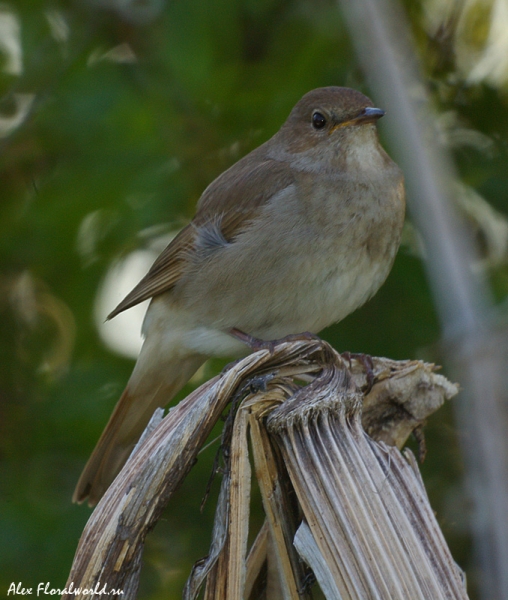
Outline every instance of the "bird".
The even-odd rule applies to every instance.
[[[74,502],[96,504],[122,467],[156,408],[165,406],[209,357],[238,357],[249,351],[235,331],[257,339],[273,340],[303,332],[316,333],[346,317],[372,297],[386,279],[399,247],[405,212],[405,196],[403,172],[380,145],[376,123],[386,113],[361,92],[345,87],[332,86],[313,89],[298,101],[277,133],[217,177],[201,194],[194,218],[165,248],[145,276],[107,318],[111,318],[144,300],[151,299],[142,327],[144,342],[131,376],[79,480],[73,496]]]

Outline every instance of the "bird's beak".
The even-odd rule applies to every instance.
[[[329,134],[330,134],[337,129],[345,127],[351,125],[358,125],[368,123],[373,123],[385,115],[385,111],[381,109],[372,107],[367,107],[361,110],[359,115],[350,120],[339,123],[335,125],[330,129]]]

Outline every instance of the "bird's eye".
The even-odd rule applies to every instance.
[[[323,114],[317,111],[313,113],[312,118],[312,126],[316,129],[322,129],[326,124],[326,119],[323,115]]]

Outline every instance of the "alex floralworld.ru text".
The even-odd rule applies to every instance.
[[[79,595],[112,595],[119,596],[123,594],[123,591],[112,588],[108,590],[107,584],[97,583],[94,588],[75,588],[73,582],[65,589],[53,588],[49,582],[42,582],[37,585],[35,593],[37,597],[44,595],[56,595],[61,596],[66,594]],[[11,595],[20,595],[25,596],[34,594],[34,588],[24,587],[21,582],[17,583],[12,582],[9,586],[7,593],[7,596]]]

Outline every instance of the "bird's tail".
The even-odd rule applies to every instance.
[[[204,361],[205,357],[194,354],[176,356],[162,365],[155,359],[156,366],[151,360],[139,360],[126,388],[116,405],[111,417],[81,475],[73,495],[73,501],[79,503],[87,499],[90,507],[97,503],[123,466],[154,412],[156,408],[165,406],[185,384]]]

